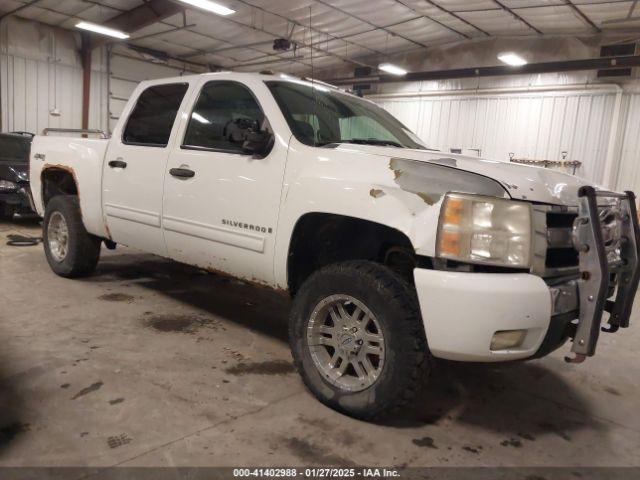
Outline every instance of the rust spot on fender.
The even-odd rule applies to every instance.
[[[371,197],[375,198],[379,198],[385,195],[385,193],[384,191],[380,189],[376,189],[372,188],[369,193]]]
[[[79,185],[74,169],[66,165],[58,164],[53,164],[47,163],[43,165],[41,172],[41,179],[46,170],[57,169],[65,171],[71,175],[76,185],[76,189],[78,190],[78,196],[80,196],[78,185]]]
[[[49,170],[57,169],[65,171],[71,175],[75,184],[78,198],[79,199],[81,198],[80,193],[79,183],[76,176],[74,169],[66,165],[56,164],[44,164],[41,173],[41,179],[45,173]],[[81,213],[82,216],[82,210]]]
[[[76,186],[77,195],[79,200],[81,199],[80,190],[80,186],[74,169],[66,165],[46,163],[43,166],[40,174],[42,178],[46,171],[56,169],[65,171],[71,175]],[[105,230],[107,233],[108,239],[112,240],[111,234],[107,225],[105,221],[104,223]],[[80,209],[81,218],[82,216],[82,209]]]

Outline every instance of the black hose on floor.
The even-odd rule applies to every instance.
[[[31,246],[35,246],[42,242],[42,237],[33,237],[21,235],[11,234],[7,236],[8,240],[6,244],[10,246],[22,247]]]

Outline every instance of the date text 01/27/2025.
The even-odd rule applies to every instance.
[[[251,478],[295,478],[297,477],[306,478],[392,478],[401,476],[397,469],[377,468],[324,468],[320,467],[314,468],[299,468],[291,467],[289,468],[237,468],[233,470],[233,478],[240,478],[244,477]]]

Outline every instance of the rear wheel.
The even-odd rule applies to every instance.
[[[290,320],[290,342],[295,363],[306,385],[318,399],[330,407],[354,417],[366,419],[379,416],[407,403],[418,391],[429,370],[429,355],[417,302],[413,289],[397,275],[382,265],[365,261],[352,261],[328,266],[313,274],[303,285],[295,298]]]
[[[52,198],[46,207],[43,225],[43,243],[46,257],[50,266],[55,273],[64,277],[79,277],[88,275],[94,271],[99,259],[101,240],[87,232],[82,222],[78,197],[70,195],[63,195]]]

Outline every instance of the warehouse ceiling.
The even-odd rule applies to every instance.
[[[149,3],[167,3],[169,13],[177,4],[179,12],[168,16],[161,15],[132,32],[127,44],[140,48],[134,54],[151,57],[157,52],[164,52],[168,58],[184,61],[193,68],[221,68],[252,71],[263,69],[308,73],[311,67],[322,69],[350,66],[375,66],[361,59],[374,57],[382,60],[388,56],[408,53],[455,42],[494,37],[576,35],[640,32],[640,6],[636,0],[341,0],[218,0],[237,12],[226,17],[189,7],[185,3],[154,0]],[[104,25],[146,3],[139,0],[2,0],[0,7],[0,16],[11,14],[72,30],[80,19]],[[275,51],[272,44],[277,37],[292,40],[292,47],[286,51]]]

